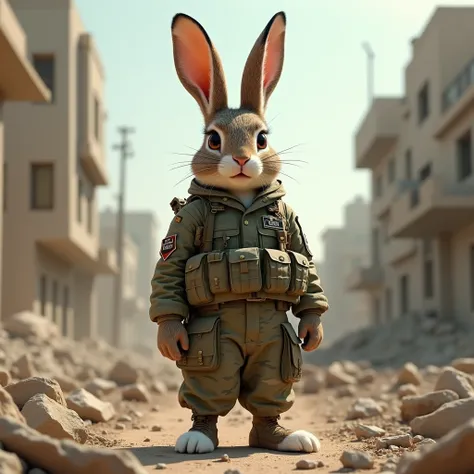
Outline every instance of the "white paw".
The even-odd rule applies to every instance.
[[[320,452],[321,444],[318,438],[311,433],[303,430],[297,430],[288,436],[279,444],[277,449],[280,451],[295,452],[305,452],[309,453],[314,452]]]
[[[201,454],[213,452],[215,448],[212,441],[204,434],[200,432],[196,431],[190,431],[181,435],[176,442],[175,447],[175,451],[181,453],[195,454],[197,453]]]

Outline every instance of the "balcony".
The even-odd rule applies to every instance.
[[[353,270],[346,279],[346,288],[350,291],[374,291],[380,288],[383,283],[383,271],[381,267],[377,265],[373,265],[369,267],[360,267]]]
[[[391,239],[388,244],[386,252],[386,257],[388,264],[395,265],[412,256],[416,253],[417,249],[417,244],[416,240],[412,239]]]
[[[425,238],[432,237],[441,233],[448,233],[455,232],[472,223],[474,214],[474,185],[448,184],[439,176],[432,175],[423,181],[410,189],[406,189],[394,202],[391,209],[391,220],[389,230],[389,236],[397,238]]]
[[[391,185],[389,187],[384,189],[382,196],[378,198],[374,196],[372,199],[371,207],[372,209],[372,215],[377,219],[381,219],[390,211],[390,207],[393,201],[394,197],[396,193],[395,186]]]
[[[27,53],[27,43],[26,36],[7,0],[0,0],[0,56],[1,60],[0,77],[0,99],[3,101],[19,101],[48,102],[51,94],[29,61]]]
[[[103,132],[104,128],[105,113],[103,109],[103,68],[91,34],[83,34],[80,39],[78,55],[79,59],[79,98],[78,103],[79,125],[79,154],[82,166],[95,186],[104,186],[108,184],[108,175],[105,162],[105,150],[104,146],[105,140]]]
[[[377,164],[378,160],[387,154],[397,141],[400,131],[402,120],[403,103],[400,98],[379,98],[375,99],[368,113],[356,133],[355,140],[355,152],[356,168],[363,169],[363,168],[372,169]]]
[[[436,139],[443,139],[453,130],[457,123],[465,118],[466,113],[470,111],[471,107],[474,102],[474,59],[472,59],[445,89],[442,96],[443,113],[440,118],[435,133]]]

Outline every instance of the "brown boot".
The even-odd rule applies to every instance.
[[[290,452],[318,452],[320,449],[320,441],[311,433],[302,430],[294,431],[284,428],[278,423],[279,417],[258,417],[254,416],[253,421],[253,426],[250,432],[249,439],[249,446],[251,447]]]
[[[279,425],[278,421],[281,417],[257,417],[253,416],[253,425],[249,437],[249,446],[252,447],[268,449],[274,450],[278,450],[278,445],[288,436],[293,432]]]
[[[219,443],[217,425],[218,416],[208,416],[192,414],[192,418],[193,424],[189,431],[198,431],[206,435],[213,443],[216,449]]]

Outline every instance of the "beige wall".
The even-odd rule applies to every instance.
[[[474,263],[469,255],[474,244],[474,157],[470,151],[471,174],[463,179],[458,176],[457,140],[467,132],[472,136],[474,125],[472,102],[474,98],[474,65],[469,75],[465,75],[466,85],[453,105],[447,111],[443,106],[443,95],[447,87],[474,61],[474,8],[467,7],[437,8],[422,34],[412,44],[412,57],[405,71],[405,97],[391,100],[390,108],[381,106],[390,99],[377,98],[358,129],[355,136],[356,167],[369,169],[373,175],[371,232],[378,231],[378,238],[372,238],[372,246],[378,248],[379,259],[372,258],[371,267],[377,269],[378,281],[370,281],[370,274],[359,268],[348,281],[350,288],[367,291],[372,301],[372,321],[386,321],[392,317],[436,316],[442,318],[455,318],[474,322],[474,312],[471,306],[471,294],[474,290]],[[420,120],[420,90],[428,83],[428,115]],[[408,305],[403,305],[401,279],[404,275],[408,280]],[[411,177],[407,173],[407,152],[411,155]],[[371,121],[375,115],[382,126],[374,127]],[[426,262],[431,262],[431,272]]]
[[[3,299],[2,312],[5,317],[22,310],[34,310],[41,313],[45,305],[45,316],[54,318],[68,334],[77,338],[94,337],[97,328],[95,275],[116,271],[100,250],[96,187],[107,184],[103,132],[97,138],[94,133],[93,99],[99,99],[98,127],[103,128],[104,110],[103,99],[104,77],[99,57],[92,40],[85,30],[73,1],[53,0],[11,0],[11,5],[28,38],[28,55],[33,59],[39,55],[54,57],[54,90],[52,104],[25,103],[5,105],[5,156],[9,183],[5,216],[3,282],[3,291],[8,297]],[[48,187],[44,177],[38,183],[47,190],[53,189],[53,207],[41,210],[31,208],[32,180],[32,165],[40,163],[53,164],[53,185]],[[46,283],[46,294],[41,287]]]

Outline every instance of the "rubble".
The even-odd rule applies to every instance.
[[[371,398],[358,398],[353,404],[349,410],[347,414],[347,420],[351,420],[367,418],[380,415],[383,413],[383,409],[381,405]]]
[[[451,364],[450,365],[455,369],[462,372],[469,374],[474,375],[474,357],[469,357],[471,358],[460,358],[453,360]]]
[[[383,429],[373,425],[367,425],[359,424],[354,428],[354,433],[358,439],[370,438],[379,437],[385,435],[386,431]]]
[[[114,366],[111,370],[108,375],[108,379],[115,382],[119,385],[131,385],[136,384],[139,380],[140,376],[140,372],[134,367],[124,360],[119,360]]]
[[[330,365],[326,372],[326,381],[327,387],[337,387],[343,385],[352,385],[356,384],[357,380],[354,376],[349,374],[345,372],[343,365],[339,362],[335,362]]]
[[[465,398],[474,397],[474,390],[472,378],[468,375],[451,367],[447,367],[439,376],[435,386],[435,391],[446,389],[456,392],[460,398]]]
[[[14,401],[10,394],[2,388],[0,386],[0,417],[4,417],[8,416],[20,422],[24,423],[26,422],[23,416]]]
[[[100,378],[95,378],[89,382],[84,388],[89,392],[95,396],[100,398],[105,395],[112,393],[118,387],[117,383],[111,380],[107,380]]]
[[[402,385],[411,384],[417,386],[421,385],[423,379],[420,372],[418,368],[414,363],[408,362],[404,366],[400,371],[398,375],[397,382],[398,385]]]
[[[1,449],[0,450],[0,473],[7,474],[23,474],[24,470],[23,471],[23,466],[19,458],[15,454],[9,453]]]
[[[84,420],[90,420],[95,423],[108,421],[115,416],[115,409],[111,403],[102,401],[86,390],[81,388],[71,393],[67,398],[67,405],[69,409],[73,410]]]
[[[401,408],[401,418],[405,421],[410,421],[414,418],[432,413],[433,412],[446,403],[459,399],[459,395],[451,390],[440,390],[428,393],[421,396],[407,396],[402,399]]]
[[[28,311],[17,313],[6,319],[3,323],[4,329],[11,335],[9,336],[25,339],[33,338],[39,341],[50,341],[59,336],[59,331],[56,325],[52,324],[48,319]]]
[[[124,400],[144,402],[149,402],[151,397],[145,385],[143,384],[131,384],[133,385],[128,385],[122,388],[122,396]]]
[[[53,400],[66,407],[66,401],[60,386],[55,380],[39,377],[31,377],[9,385],[5,387],[5,391],[9,392],[15,402],[20,409],[27,403],[30,398],[37,394],[41,393],[46,395]]]
[[[14,362],[12,363],[11,368],[11,373],[15,378],[20,379],[25,379],[30,377],[34,375],[34,370],[30,354],[25,354],[20,357]]]
[[[360,451],[344,451],[341,456],[340,460],[344,468],[359,469],[370,469],[374,466],[374,462],[371,456],[367,453]]]

